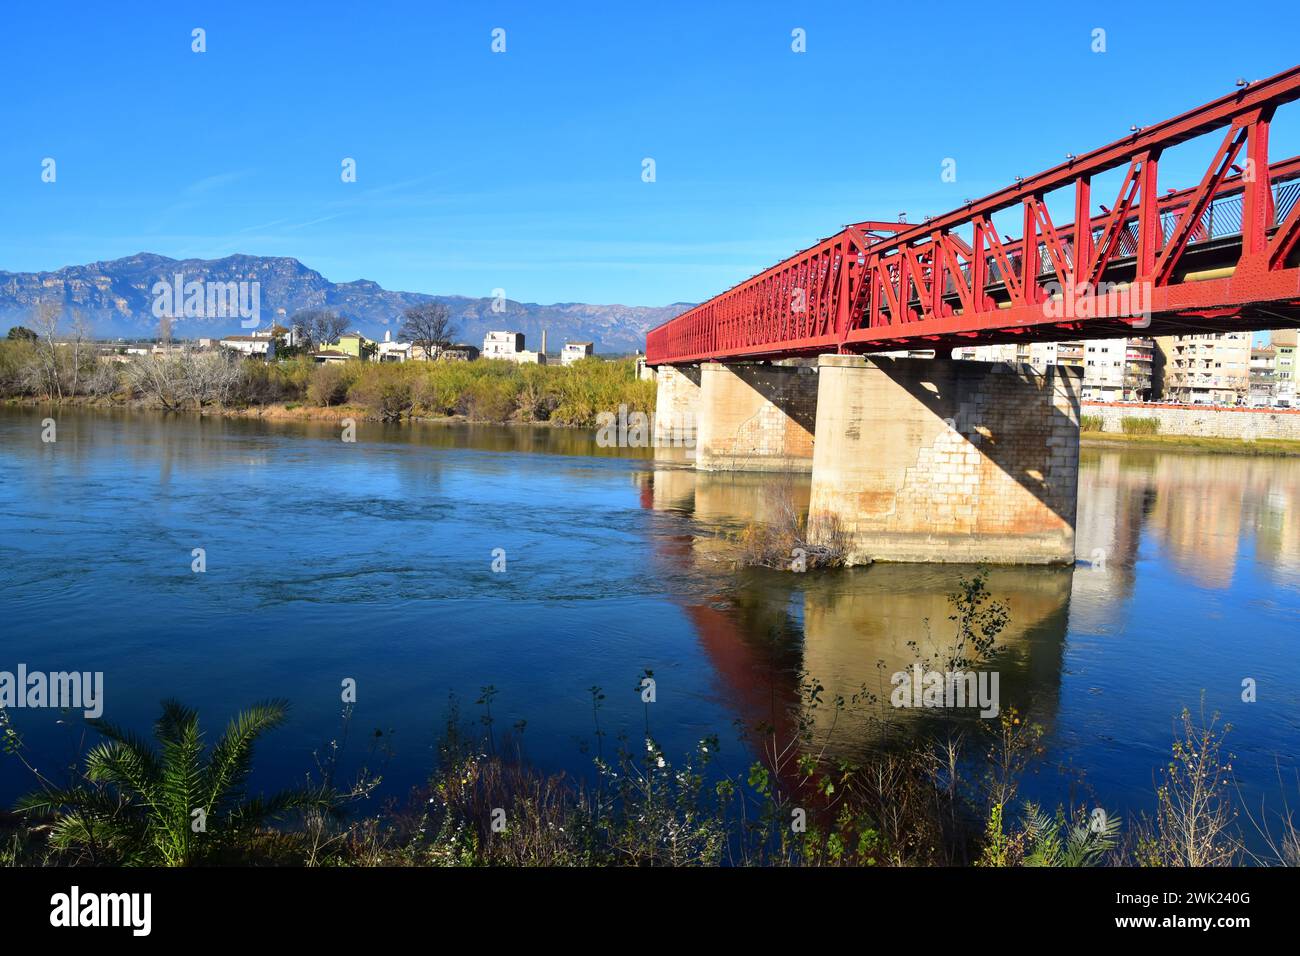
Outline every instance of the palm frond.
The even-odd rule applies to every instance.
[[[1024,812],[1024,832],[1028,849],[1024,858],[1024,865],[1049,867],[1059,865],[1061,846],[1058,832],[1059,822],[1048,817],[1037,804],[1027,801]]]
[[[1060,865],[1072,867],[1094,866],[1100,863],[1105,854],[1116,846],[1122,822],[1120,818],[1102,814],[1100,819],[1101,825],[1097,827],[1081,824],[1069,828],[1067,837]]]
[[[184,734],[186,728],[197,725],[198,716],[196,711],[183,705],[179,701],[169,698],[162,702],[162,713],[155,723],[154,732],[156,737],[163,742],[178,742]]]
[[[62,810],[89,809],[107,813],[113,812],[121,806],[119,799],[101,789],[76,786],[68,789],[49,787],[22,796],[15,803],[16,812],[41,815],[58,812]]]
[[[269,797],[258,796],[243,803],[229,815],[228,822],[232,829],[239,829],[258,825],[280,817],[292,811],[314,810],[334,816],[341,816],[343,812],[335,789],[325,786],[299,788],[281,791]]]
[[[133,795],[138,802],[151,807],[156,806],[161,797],[161,769],[155,754],[138,740],[127,743],[117,739],[110,739],[92,748],[85,758],[85,775],[91,782],[111,784],[120,791]]]
[[[271,699],[257,703],[236,715],[213,748],[203,781],[204,807],[212,814],[243,799],[244,786],[251,771],[252,750],[254,742],[262,733],[280,726],[286,721],[289,705],[284,699]]]

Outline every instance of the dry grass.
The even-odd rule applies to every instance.
[[[787,571],[802,571],[843,566],[847,561],[849,550],[848,536],[834,515],[819,516],[810,533],[808,516],[796,503],[793,487],[789,479],[778,479],[766,490],[763,510],[764,519],[752,521],[732,537],[735,548],[733,563],[738,567],[762,567]]]

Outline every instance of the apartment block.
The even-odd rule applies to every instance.
[[[1275,404],[1293,407],[1300,403],[1300,346],[1297,329],[1270,332],[1270,343],[1275,351],[1274,373],[1275,395]]]
[[[954,358],[982,361],[1028,364],[1041,374],[1054,364],[1082,368],[1084,373],[1082,398],[1091,401],[1143,401],[1152,398],[1154,340],[1145,338],[1120,338],[1107,340],[1017,343],[1004,345],[974,346],[953,350]]]
[[[1182,404],[1241,405],[1248,402],[1251,349],[1251,332],[1229,332],[1178,336],[1163,336],[1155,339],[1161,358],[1160,396],[1164,401]]]

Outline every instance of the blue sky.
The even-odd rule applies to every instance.
[[[854,220],[939,213],[1127,133],[1230,91],[1236,77],[1263,78],[1295,64],[1300,14],[1292,3],[1202,4],[989,4],[573,3],[315,3],[298,10],[281,3],[37,4],[0,4],[0,80],[6,93],[0,142],[0,270],[35,271],[149,251],[177,257],[217,257],[236,252],[297,257],[335,281],[369,278],[390,289],[486,296],[499,286],[512,299],[658,305],[706,298]],[[1274,157],[1300,154],[1300,109],[1280,110],[1271,142]],[[1192,186],[1199,172],[1193,148],[1161,162],[1162,186]],[[191,52],[191,30],[206,29],[207,53]],[[357,182],[340,181],[343,158],[356,159]],[[41,182],[43,158],[56,159],[57,182]],[[1093,28],[1106,30],[1106,53],[1091,52]],[[807,53],[790,50],[794,28],[806,30]],[[506,53],[490,51],[496,27],[506,30]],[[945,158],[956,160],[957,182],[939,177]],[[656,182],[642,182],[642,160],[655,159]]]

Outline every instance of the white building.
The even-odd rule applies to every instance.
[[[525,349],[525,333],[510,331],[489,331],[485,336],[481,357],[487,359],[500,359],[523,364],[546,364],[545,352],[533,352]]]
[[[1125,363],[1127,352],[1127,338],[1086,341],[1085,348],[1084,377],[1082,395],[1083,400],[1109,402],[1122,401],[1125,396]]]
[[[254,333],[250,335],[235,335],[222,338],[218,344],[223,348],[238,352],[243,355],[256,355],[270,359],[275,357],[276,341],[274,337]]]
[[[246,355],[256,355],[271,359],[275,358],[277,342],[289,347],[295,346],[299,340],[295,330],[273,323],[264,328],[256,330],[246,335],[234,335],[226,336],[216,341],[216,345]],[[206,347],[214,343],[209,339],[199,339],[200,347]]]
[[[413,358],[412,343],[396,342],[392,340],[391,331],[386,330],[384,334],[384,340],[378,344],[376,350],[371,357],[373,361],[384,362],[400,362],[409,361]]]
[[[1083,400],[1115,402],[1148,400],[1151,396],[1153,340],[1140,338],[1117,338],[1087,341],[1029,342],[999,345],[971,346],[953,350],[953,358],[983,361],[1028,364],[1041,373],[1053,365],[1081,367],[1084,373],[1082,395]]]
[[[523,333],[510,331],[490,331],[485,335],[481,356],[485,358],[496,358],[509,359],[524,349],[525,337]]]
[[[561,366],[568,366],[585,358],[591,357],[594,353],[594,344],[590,342],[566,342],[561,353]]]

